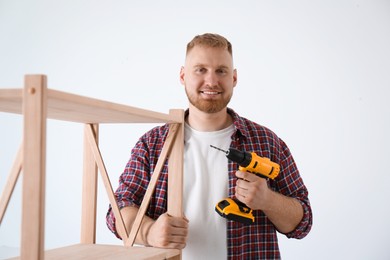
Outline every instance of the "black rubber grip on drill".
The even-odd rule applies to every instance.
[[[245,152],[232,148],[230,148],[229,151],[226,156],[227,156],[227,158],[233,161],[238,163],[239,165],[243,167],[247,167],[250,163],[252,159],[252,155],[249,153]]]

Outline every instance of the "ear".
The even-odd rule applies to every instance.
[[[184,81],[185,75],[184,69],[185,70],[184,66],[182,66],[180,72],[180,81],[183,86],[185,83],[185,79]]]
[[[237,69],[234,69],[233,72],[233,87],[235,87],[237,83]]]

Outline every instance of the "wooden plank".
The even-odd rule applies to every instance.
[[[0,111],[5,112],[21,114],[23,113],[22,108],[23,90],[21,89],[0,89]]]
[[[91,150],[100,173],[110,202],[112,207],[113,212],[117,220],[116,225],[117,223],[117,229],[120,234],[126,234],[127,237],[129,234],[125,226],[122,215],[119,209],[112,187],[104,162],[102,158],[101,153],[94,137],[93,128],[92,130],[92,125],[89,125],[89,130],[85,131],[87,139],[90,145]],[[122,242],[126,243],[126,239]]]
[[[118,245],[86,244],[78,244],[65,247],[49,250],[45,252],[45,259],[48,260],[54,259],[59,260],[66,260],[70,259],[75,260],[85,260],[89,259],[93,260],[97,259],[104,260],[113,260],[111,259],[120,260],[138,260],[145,259],[149,260],[166,259],[172,259],[180,253],[180,251],[176,249],[164,249],[149,247],[133,247],[129,248],[122,246]],[[19,257],[10,259],[20,259]]]
[[[48,107],[47,114],[47,118],[67,121],[93,124],[97,123],[166,123],[171,121],[168,114],[156,112],[149,110],[134,107],[101,100],[50,89],[47,89],[47,96],[48,100],[47,103]],[[15,113],[22,113],[22,93],[20,89],[0,89],[0,111]]]
[[[96,122],[105,123],[156,123],[160,122],[163,123],[169,121],[169,116],[166,114],[115,103],[100,100],[53,90],[50,90],[50,104],[52,100],[57,101],[56,105],[50,105],[51,110],[51,116],[55,119],[55,111],[60,110],[61,114],[59,115],[60,119],[66,120],[66,116],[70,116],[71,121],[77,122],[92,123]],[[63,115],[64,107],[66,111],[66,115]]]
[[[0,199],[0,225],[2,221],[2,220],[4,216],[11,197],[13,192],[19,176],[22,168],[23,150],[23,144],[21,144],[16,157],[7,181],[4,188],[2,195]]]
[[[171,151],[174,141],[178,131],[179,124],[170,124],[170,128],[160,155],[153,173],[149,184],[136,217],[133,223],[130,234],[124,246],[133,246],[138,232],[143,218],[150,202],[151,197],[155,189],[160,174],[165,162],[168,155]]]
[[[183,193],[183,165],[184,143],[184,111],[182,110],[172,109],[169,114],[177,121],[181,122],[175,142],[169,158],[168,165],[169,172],[168,177],[168,214],[174,216],[179,217],[183,217],[183,207],[182,203]]]
[[[177,131],[177,136],[174,143],[174,147],[173,147],[169,157],[168,166],[169,171],[168,176],[168,214],[172,216],[181,217],[183,216],[183,172],[184,166],[183,162],[184,158],[184,110],[172,109],[170,112],[171,117],[177,121],[181,122]],[[181,252],[179,255],[172,257],[172,260],[181,260],[182,257]]]
[[[93,130],[93,137],[98,145],[98,125],[97,124],[93,125],[84,125],[84,149],[83,172],[82,204],[81,237],[81,243],[95,244],[96,240],[96,222],[97,200],[97,166],[87,137],[88,131]]]
[[[86,97],[49,89],[48,95],[49,97],[48,105],[50,109],[49,112],[49,118],[57,119],[75,122],[88,123],[164,123],[169,121],[169,115],[161,113],[120,104],[100,100]]]
[[[22,225],[21,250],[21,255],[22,259],[43,259],[44,241],[45,192],[46,150],[46,99],[47,81],[45,76],[41,75],[31,75],[25,77],[24,100],[23,112],[24,116],[24,137],[23,168]]]

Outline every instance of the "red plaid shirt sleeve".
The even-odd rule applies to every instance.
[[[280,162],[282,174],[283,174],[277,184],[278,188],[278,192],[287,196],[294,198],[298,200],[302,206],[303,210],[303,217],[301,221],[297,227],[292,232],[285,234],[288,238],[293,238],[300,239],[306,236],[309,232],[311,228],[312,224],[312,213],[310,204],[308,196],[308,191],[301,178],[298,170],[291,154],[286,144],[279,138],[281,149]]]

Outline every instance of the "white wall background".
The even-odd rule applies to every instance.
[[[390,108],[388,103],[390,82],[390,1],[381,0],[277,1],[238,1],[222,0],[176,1],[172,0],[158,1],[44,1],[0,0],[0,88],[22,87],[24,74],[47,74],[50,88],[167,113],[170,108],[186,108],[187,101],[178,77],[184,58],[185,45],[194,35],[206,32],[216,32],[225,36],[233,43],[236,68],[239,74],[238,83],[231,106],[242,115],[273,129],[290,146],[309,191],[314,215],[314,223],[311,233],[304,240],[289,240],[280,235],[280,246],[284,259],[390,259],[389,240],[390,220],[390,173],[387,166],[390,142]],[[78,243],[81,211],[82,125],[50,120],[48,124],[46,227],[46,249]],[[101,148],[114,186],[127,161],[131,148],[138,137],[153,125],[102,125],[101,130]],[[0,112],[0,191],[4,188],[5,182],[21,139],[21,116]],[[17,186],[0,229],[0,256],[4,257],[17,251],[20,241],[21,201],[21,179]],[[98,243],[122,244],[108,230],[104,224],[108,202],[101,182],[98,209]]]

